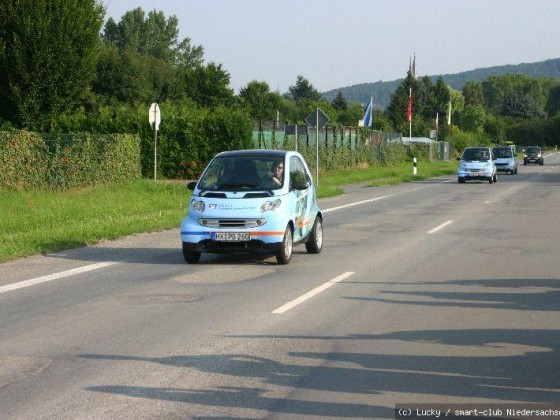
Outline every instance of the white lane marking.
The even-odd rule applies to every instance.
[[[434,233],[442,229],[452,223],[453,223],[453,220],[449,220],[441,224],[427,232],[430,234]]]
[[[354,202],[336,207],[329,208],[322,211],[324,213],[326,213],[346,208],[358,205],[376,201],[390,197],[392,196],[390,195],[384,195],[386,196],[381,196],[369,199],[356,202]]]
[[[61,272],[50,275],[40,277],[16,283],[7,285],[0,287],[0,294],[3,293],[23,288],[58,279],[71,276],[77,274],[83,273],[116,264],[119,262],[101,262]]]
[[[355,272],[346,272],[331,280],[303,295],[272,311],[273,314],[281,314],[287,311],[300,304],[337,283],[342,281],[353,274]]]

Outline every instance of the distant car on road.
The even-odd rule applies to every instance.
[[[469,180],[486,180],[491,184],[497,181],[497,172],[493,157],[492,151],[490,147],[469,147],[464,149],[462,155],[459,159],[459,166],[457,174],[458,178],[458,183],[463,183]]]
[[[524,162],[523,160],[524,165],[531,164],[536,164],[543,165],[544,163],[544,158],[541,147],[537,146],[529,146],[525,149],[524,156]]]
[[[514,150],[511,146],[498,146],[491,148],[494,155],[496,168],[498,172],[508,172],[512,174],[517,174],[517,165],[516,158]]]
[[[185,261],[192,264],[199,262],[201,253],[223,253],[242,252],[271,254],[276,256],[278,264],[287,264],[291,261],[293,245],[304,244],[308,253],[317,254],[321,252],[323,243],[323,215],[317,204],[316,188],[308,167],[302,155],[296,152],[280,150],[240,150],[220,153],[213,158],[198,181],[189,183],[188,188],[193,191],[187,215],[181,223],[181,234],[183,254]]]

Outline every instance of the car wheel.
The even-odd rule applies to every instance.
[[[526,166],[527,164],[526,160],[525,162],[524,160],[523,165]]]
[[[493,182],[493,178],[495,177],[492,176],[489,178],[488,179],[489,184],[492,184]]]
[[[493,181],[493,182],[497,182],[497,174],[498,173],[494,174]]]
[[[463,178],[458,178],[458,183],[465,183],[465,179]]]
[[[291,228],[289,224],[286,228],[280,249],[276,253],[276,257],[278,264],[285,265],[289,263],[291,259],[292,255],[293,245],[293,236]]]
[[[541,166],[544,165],[544,161],[541,161],[540,164]]]
[[[311,229],[309,240],[305,244],[306,249],[308,253],[312,254],[316,254],[320,253],[322,249],[323,239],[323,233],[322,222],[321,218],[317,214],[312,230]]]
[[[190,264],[195,264],[199,262],[201,256],[201,252],[196,252],[190,251],[186,249],[185,243],[183,243],[183,255],[186,262]]]

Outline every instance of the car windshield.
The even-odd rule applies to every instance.
[[[528,147],[526,150],[527,153],[539,153],[540,151],[541,150],[537,147]]]
[[[205,190],[235,191],[248,190],[266,191],[279,189],[283,186],[284,175],[283,171],[284,161],[278,157],[270,156],[263,156],[238,155],[234,156],[218,156],[212,161],[204,173],[198,184],[198,188]]]
[[[512,149],[508,147],[505,147],[501,148],[494,148],[493,151],[495,158],[509,158],[513,157]]]
[[[465,149],[462,156],[462,159],[468,161],[487,161],[491,159],[490,154],[488,149],[484,148],[474,148],[470,149]]]

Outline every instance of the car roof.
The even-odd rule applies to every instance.
[[[227,151],[219,153],[216,157],[226,157],[249,156],[256,156],[284,158],[289,151],[283,150],[261,149],[247,149],[245,150],[241,150]]]

